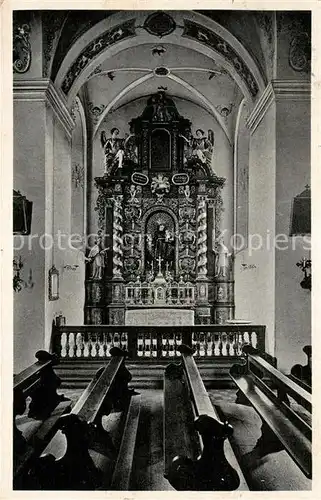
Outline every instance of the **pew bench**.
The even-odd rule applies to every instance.
[[[312,472],[311,444],[312,434],[311,423],[304,419],[291,402],[292,397],[297,404],[302,406],[307,412],[311,413],[311,394],[295,383],[260,356],[258,351],[250,346],[244,346],[243,351],[247,361],[242,365],[233,365],[230,371],[230,375],[243,398],[251,405],[262,420],[262,432],[261,437],[257,443],[257,447],[262,449],[268,454],[283,448],[298,466],[307,478],[311,478]]]
[[[246,482],[227,438],[234,431],[229,424],[221,422],[210,400],[193,357],[193,351],[190,347],[182,345],[179,349],[182,355],[182,364],[168,364],[164,376],[164,457],[165,471],[164,475],[173,487],[178,490],[215,491],[248,490]]]
[[[56,431],[56,424],[61,415],[71,410],[70,400],[61,395],[57,394],[57,390],[61,383],[60,379],[55,373],[53,369],[54,365],[58,363],[58,357],[40,349],[35,355],[37,362],[14,376],[13,397],[13,477],[16,478],[21,472],[33,455],[40,453],[49,441]],[[18,423],[18,415],[24,415],[19,420],[23,421],[23,425]],[[27,405],[29,410],[26,415]],[[28,398],[30,401],[28,406],[27,404]]]
[[[139,413],[139,399],[136,395],[131,402],[132,391],[127,387],[132,377],[124,363],[128,353],[115,347],[110,350],[112,357],[109,363],[98,370],[94,377],[72,409],[70,414],[62,416],[57,423],[58,430],[40,456],[34,463],[28,473],[30,489],[53,490],[87,490],[108,489],[112,481],[117,482],[113,475],[118,461],[117,456],[118,443],[111,436],[120,436],[115,428],[123,425],[124,421],[133,429],[133,420],[136,421]],[[106,432],[103,419],[111,415],[112,410],[120,415]]]

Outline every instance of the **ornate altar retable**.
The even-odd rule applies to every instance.
[[[98,194],[96,209],[98,216],[98,225],[104,240],[102,244],[104,262],[103,273],[87,273],[86,284],[85,324],[125,324],[125,310],[154,308],[161,309],[189,309],[195,311],[195,323],[222,323],[234,316],[234,291],[231,262],[218,264],[221,258],[214,245],[221,232],[220,224],[222,207],[221,189],[226,179],[216,176],[211,166],[211,160],[214,144],[214,133],[209,131],[210,142],[202,136],[202,131],[198,131],[198,138],[191,138],[191,121],[179,115],[174,101],[162,90],[148,98],[146,107],[141,115],[130,122],[131,135],[125,140],[117,139],[118,149],[111,154],[112,146],[105,155],[105,175],[95,178]]]

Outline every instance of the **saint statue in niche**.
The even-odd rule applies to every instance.
[[[152,243],[152,251],[154,263],[154,269],[156,264],[158,270],[158,263],[161,262],[161,268],[162,272],[172,270],[174,265],[174,237],[169,229],[167,229],[163,223],[159,223],[154,235]]]
[[[174,227],[171,218],[166,213],[164,217],[152,216],[148,222],[146,228],[146,251],[145,255],[146,269],[147,274],[151,272],[156,276],[160,270],[164,276],[167,276],[175,271],[175,240],[173,232]]]
[[[105,265],[105,253],[110,248],[104,248],[102,235],[100,230],[98,234],[93,247],[90,250],[88,257],[85,257],[85,261],[91,264],[91,272],[90,279],[103,279],[103,272]]]
[[[224,278],[228,277],[229,270],[230,266],[230,260],[231,254],[226,246],[222,237],[219,237],[216,243],[216,247],[214,251],[216,255],[215,256],[215,277],[219,277]]]

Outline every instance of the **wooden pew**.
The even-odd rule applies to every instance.
[[[17,428],[15,419],[17,415],[22,415],[26,409],[26,398],[30,396],[31,400],[29,407],[28,416],[38,420],[45,420],[51,413],[54,408],[62,401],[66,400],[65,396],[57,394],[57,389],[61,384],[61,379],[54,373],[53,366],[59,362],[57,356],[42,350],[38,350],[35,355],[38,361],[18,374],[14,376],[14,406],[13,410],[14,422],[14,449],[17,451],[24,448],[26,444],[21,432]]]
[[[307,364],[305,365],[296,364],[291,368],[291,372],[289,376],[292,380],[302,387],[302,388],[311,393],[312,387],[312,374],[311,370],[312,356],[312,345],[308,345],[303,348],[303,352],[307,355]]]
[[[100,368],[73,408],[70,414],[62,416],[58,422],[58,430],[43,452],[40,458],[35,461],[29,472],[30,484],[31,489],[74,490],[93,490],[98,489],[105,484],[101,470],[97,467],[89,451],[94,450],[109,456],[113,464],[117,458],[117,452],[109,434],[104,429],[102,423],[102,417],[109,414],[112,409],[124,410],[128,408],[132,392],[128,388],[131,376],[124,363],[127,352],[115,347],[110,350],[112,358],[106,366]]]
[[[18,476],[34,454],[40,453],[49,441],[56,431],[55,425],[62,414],[71,410],[70,400],[61,395],[57,395],[57,389],[61,383],[60,379],[53,370],[53,366],[58,363],[58,357],[40,349],[35,356],[38,361],[18,374],[14,375],[13,402],[13,475],[15,479]],[[29,396],[31,399],[28,410],[28,418],[25,427],[29,427],[28,438],[24,437],[23,433],[17,426],[17,416],[25,413],[27,405],[26,400]]]
[[[257,350],[248,345],[243,347],[243,352],[246,357],[246,362],[242,365],[233,365],[229,374],[241,393],[257,412],[263,422],[262,435],[257,445],[269,452],[274,451],[272,442],[274,436],[308,478],[312,475],[311,443],[312,433],[311,425],[300,415],[290,402],[289,396],[311,414],[311,394],[306,391],[264,360]]]
[[[192,355],[193,351],[190,347],[182,345],[179,349],[182,355],[182,365],[171,364],[166,368],[164,378],[164,444],[165,476],[173,487],[178,490],[214,491],[247,490],[247,485],[227,438],[234,431],[228,423],[222,423],[212,405]]]

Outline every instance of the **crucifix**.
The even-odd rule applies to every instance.
[[[161,264],[163,260],[159,254],[159,257],[157,258],[158,264],[158,269],[159,267],[158,271],[158,274],[162,274],[161,269]]]

